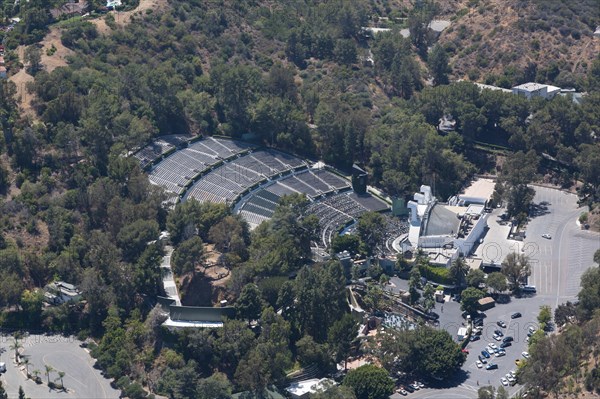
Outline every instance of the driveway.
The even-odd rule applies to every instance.
[[[110,380],[103,377],[99,370],[93,368],[94,360],[85,349],[80,346],[81,342],[72,337],[37,335],[30,335],[21,341],[23,345],[21,352],[22,356],[29,358],[29,371],[39,370],[43,383],[39,385],[26,378],[25,371],[17,368],[13,361],[15,351],[8,349],[13,342],[12,338],[3,336],[0,345],[2,352],[2,360],[7,364],[7,372],[2,375],[2,382],[10,398],[17,398],[19,385],[23,387],[27,397],[34,399],[65,399],[69,398],[82,399],[118,399],[121,392],[110,387]],[[45,365],[50,365],[56,371],[50,372],[50,380],[59,382],[58,377],[58,371],[66,372],[63,381],[67,392],[52,390],[48,388],[47,383],[48,378],[45,374]]]

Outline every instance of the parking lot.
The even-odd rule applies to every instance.
[[[560,303],[575,300],[580,288],[580,279],[583,272],[593,265],[592,257],[595,251],[600,248],[600,234],[580,229],[577,220],[583,209],[577,207],[577,199],[575,195],[552,189],[537,187],[534,202],[540,206],[527,227],[525,240],[521,242],[507,239],[508,227],[498,223],[498,216],[505,211],[499,208],[493,212],[488,220],[489,229],[482,245],[477,248],[477,256],[500,263],[509,252],[520,251],[530,257],[532,268],[529,284],[536,286],[537,292],[534,296],[519,298],[512,297],[509,303],[497,305],[487,311],[481,338],[467,346],[469,353],[462,372],[452,381],[447,381],[435,388],[427,388],[411,393],[406,397],[441,399],[475,398],[481,386],[492,385],[497,388],[501,383],[500,379],[511,370],[516,370],[515,359],[522,359],[522,352],[527,351],[527,334],[529,327],[537,328],[537,316],[542,305],[550,305],[553,309]],[[492,337],[496,329],[502,329],[505,336],[511,336],[515,339],[506,350],[506,356],[487,359],[498,365],[498,369],[488,370],[475,366],[479,354],[490,343],[501,344]],[[441,304],[436,304],[436,311],[440,316],[440,326],[454,336],[462,321],[459,303],[447,301],[441,314]],[[505,387],[511,395],[515,394],[521,387],[517,385]],[[507,328],[499,328],[496,323],[500,319],[507,324]],[[513,312],[520,312],[522,317],[515,319],[509,318]],[[394,394],[391,398],[402,398],[400,394]],[[548,234],[551,238],[543,238],[542,234]]]
[[[33,381],[26,378],[25,369],[21,370],[13,361],[15,352],[9,348],[13,341],[12,337],[3,336],[0,343],[1,361],[6,363],[7,370],[1,377],[4,387],[10,398],[17,398],[19,385],[23,387],[27,397],[34,399],[62,399],[66,398],[89,399],[114,399],[119,398],[120,392],[112,388],[109,380],[103,377],[99,370],[93,368],[94,361],[84,348],[80,346],[81,342],[71,337],[40,335],[30,335],[22,340],[21,354],[29,359],[29,371],[39,370],[43,384],[37,384]],[[50,372],[50,380],[60,382],[58,371],[66,372],[63,381],[67,392],[48,389],[47,383],[48,379],[45,373],[45,365],[50,365],[55,371]]]

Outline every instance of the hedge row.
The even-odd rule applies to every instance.
[[[436,267],[424,265],[419,265],[419,270],[422,276],[426,278],[428,281],[432,281],[441,284],[450,285],[454,283],[453,278],[451,277],[449,269],[442,267]]]

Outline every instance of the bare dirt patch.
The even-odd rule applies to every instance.
[[[16,86],[16,91],[17,101],[20,107],[23,114],[26,115],[35,116],[31,103],[32,97],[27,91],[26,87],[28,82],[33,82],[34,78],[26,72],[24,67],[15,74],[9,77],[9,80],[13,82]],[[24,60],[24,46],[19,46],[17,49],[17,53],[21,62]]]
[[[134,10],[126,11],[112,11],[111,14],[114,18],[117,25],[123,27],[129,23],[133,17],[146,15],[147,10],[157,11],[163,8],[167,5],[167,0],[140,0],[138,6]],[[107,34],[112,30],[106,23],[104,17],[90,20],[96,27],[99,34]]]
[[[42,46],[42,53],[41,62],[47,72],[52,72],[55,68],[67,66],[67,57],[73,55],[74,51],[64,46],[61,41],[61,31],[58,27],[54,26],[41,42]],[[53,46],[56,50],[52,55],[48,55]]]

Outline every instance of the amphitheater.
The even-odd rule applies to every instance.
[[[282,196],[294,193],[303,193],[310,201],[307,213],[316,215],[320,219],[322,245],[327,247],[333,235],[342,227],[349,225],[365,212],[389,210],[388,204],[370,194],[359,195],[352,190],[350,181],[334,170],[320,163],[315,164],[286,153],[235,140],[216,137],[195,137],[172,135],[158,138],[134,154],[148,174],[151,183],[162,187],[168,195],[168,202],[173,203],[193,198],[201,202],[227,203],[235,213],[241,213],[252,229],[271,217],[279,200]]]

